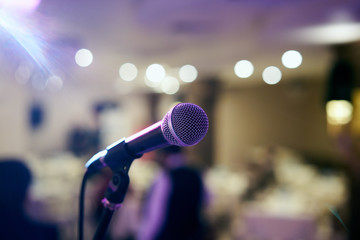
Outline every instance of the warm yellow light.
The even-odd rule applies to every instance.
[[[333,100],[328,102],[327,101],[326,107],[327,119],[330,124],[337,125],[346,124],[350,122],[352,118],[353,109],[353,105],[348,101],[344,100]]]

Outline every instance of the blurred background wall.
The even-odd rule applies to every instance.
[[[202,107],[208,115],[210,124],[207,136],[197,145],[186,149],[191,163],[202,168],[211,199],[207,214],[209,221],[216,230],[218,239],[316,239],[347,239],[348,233],[346,229],[351,219],[349,206],[351,174],[358,164],[359,108],[360,100],[357,89],[359,85],[359,4],[355,1],[337,2],[305,1],[301,3],[278,1],[272,3],[264,1],[190,2],[172,5],[159,1],[150,4],[144,1],[100,4],[94,1],[74,3],[70,1],[39,0],[33,9],[26,9],[6,1],[0,2],[0,120],[0,157],[18,156],[28,163],[35,175],[29,212],[36,217],[58,223],[64,240],[76,237],[78,196],[85,163],[96,153],[120,138],[128,136],[162,119],[165,113],[177,102],[192,102]],[[131,194],[121,210],[113,226],[113,239],[124,239],[122,234],[136,232],[136,219],[131,227],[121,221],[120,214],[138,214],[138,208],[151,181],[159,169],[153,161],[154,153],[149,153],[134,162],[130,171]],[[353,109],[351,120],[344,122],[331,122],[325,105],[329,99],[330,85],[336,90],[344,90]],[[92,217],[98,198],[107,178],[99,176],[91,180],[86,198],[87,210],[87,237],[91,236],[96,225]],[[165,67],[168,83],[175,79],[177,91],[151,83],[146,73],[150,64],[159,62]],[[288,68],[280,61],[283,52],[295,49],[301,53],[301,63],[295,68]],[[234,69],[235,63],[248,58],[253,64],[253,74],[248,77],[239,77]],[[353,17],[345,30],[336,29],[332,39],[319,28],[332,26],[329,16],[337,15],[338,26]],[[281,73],[279,82],[268,84],[264,79],[263,70],[269,66],[276,66]],[[178,72],[181,65],[190,64],[196,67],[195,77],[190,81],[181,81]],[[334,69],[339,59],[351,64],[350,70],[339,69],[343,73],[353,72],[349,80],[344,74],[334,80]],[[130,62],[136,65],[136,76],[130,80],[120,74],[120,66]],[[85,66],[75,58],[79,49],[92,50],[91,61]],[[357,163],[352,165],[347,161],[355,156]],[[339,39],[345,35],[350,32],[351,38]],[[340,142],[341,136],[350,141]]]

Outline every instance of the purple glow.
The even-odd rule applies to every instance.
[[[45,73],[50,72],[49,67],[49,63],[48,59],[45,55],[45,50],[48,43],[43,39],[42,34],[38,31],[37,26],[33,25],[31,21],[17,12],[10,11],[10,10],[4,7],[0,9],[0,27],[4,30],[0,33],[5,34],[11,36],[13,40],[27,52],[27,53],[32,59],[41,69]]]
[[[32,11],[36,9],[39,5],[41,1],[42,0],[15,0],[17,1],[11,0],[0,0],[0,9],[5,9],[14,11]]]

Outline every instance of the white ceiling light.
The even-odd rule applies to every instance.
[[[298,38],[302,39],[305,42],[321,44],[332,44],[347,43],[359,40],[360,38],[360,23],[338,23],[334,24],[327,24],[311,27],[301,30],[296,34]]]
[[[179,70],[179,76],[182,81],[187,83],[192,82],[196,79],[198,75],[198,71],[197,70],[194,66],[190,65],[183,65]]]
[[[276,84],[281,80],[282,76],[280,69],[274,66],[270,66],[264,69],[262,76],[265,83],[272,85]]]
[[[128,81],[133,81],[137,76],[138,72],[137,68],[134,64],[130,63],[126,63],[122,65],[119,70],[119,75],[123,80]]]
[[[178,81],[175,77],[169,76],[168,76],[162,81],[161,86],[161,90],[165,93],[169,95],[175,94],[179,90],[180,86],[179,82]]]
[[[235,64],[234,69],[235,74],[240,78],[246,78],[250,77],[253,73],[254,71],[254,67],[252,63],[250,61],[246,60],[240,60]]]
[[[159,64],[151,64],[146,70],[146,78],[151,81],[154,82],[160,82],[165,77],[166,73],[166,72],[163,66]]]
[[[86,49],[81,49],[77,51],[75,55],[75,60],[78,65],[82,67],[87,67],[91,64],[93,60],[93,56],[90,50]]]
[[[298,51],[294,50],[291,50],[287,51],[283,54],[281,59],[282,63],[285,67],[293,69],[294,68],[296,68],[300,66],[302,62],[302,56]]]
[[[330,21],[326,23],[303,28],[296,31],[293,36],[295,40],[307,43],[318,44],[336,44],[347,43],[356,41],[360,40],[360,23],[354,20],[348,10],[344,9],[338,11],[330,16]]]

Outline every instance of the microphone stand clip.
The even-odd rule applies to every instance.
[[[108,185],[108,188],[104,198],[102,201],[104,208],[99,224],[94,236],[93,240],[99,240],[103,239],[112,217],[114,211],[120,208],[125,197],[129,184],[130,180],[128,174],[129,169],[133,160],[142,156],[142,155],[131,155],[126,147],[125,138],[118,142],[114,145],[108,147],[107,152],[105,156],[103,162],[105,162],[107,166],[111,168],[113,172],[112,178]]]

